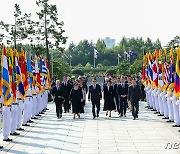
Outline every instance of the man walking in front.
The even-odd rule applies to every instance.
[[[60,81],[58,80],[56,80],[56,87],[55,85],[52,91],[53,99],[56,105],[56,111],[57,117],[58,119],[62,117],[62,105],[64,101],[64,95],[63,91],[64,93],[62,86],[60,86]]]
[[[96,118],[94,117],[99,117],[100,105],[100,101],[102,98],[101,88],[99,84],[95,83],[97,82],[95,78],[92,80],[92,85],[89,86],[89,91],[88,98],[89,102],[91,99],[92,105],[93,120],[94,119]],[[95,106],[97,109],[97,115],[95,112]]]
[[[132,80],[132,84],[129,88],[128,93],[128,99],[131,103],[132,107],[132,114],[134,118],[133,120],[136,120],[134,119],[138,118],[139,106],[139,101],[141,98],[141,92],[140,88],[136,83],[136,81],[134,77]]]

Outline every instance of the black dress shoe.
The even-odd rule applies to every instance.
[[[170,119],[168,117],[164,117],[161,119]]]
[[[159,116],[165,116],[161,114],[158,114],[160,115],[156,115]]]
[[[0,146],[0,149],[4,148],[2,147],[4,146]]]
[[[172,125],[172,127],[180,127],[180,125]]]
[[[61,115],[60,113],[59,118],[62,118],[62,114]]]
[[[180,131],[180,130],[178,131],[179,133]]]
[[[138,115],[136,115],[136,118],[138,118]]]
[[[43,112],[39,113],[42,114],[46,114]]]
[[[170,120],[166,121],[167,123],[171,122],[175,122],[173,121]]]
[[[97,114],[97,119],[99,116],[99,114]]]
[[[136,120],[136,118],[133,118],[133,120]]]
[[[20,135],[20,133],[14,132],[15,133],[10,133],[10,135],[14,135],[15,136]]]
[[[93,119],[95,119],[95,116],[93,116]]]
[[[21,128],[16,129],[20,131],[21,131],[25,130],[24,129],[20,127]]]
[[[3,139],[3,141],[13,141],[13,140],[9,138],[7,139]]]
[[[154,114],[158,114],[160,113],[156,111],[155,113],[154,111]]]
[[[39,119],[37,117],[33,117],[33,119]],[[32,118],[31,117],[31,119],[32,119]]]
[[[28,123],[34,123],[34,121],[30,120],[29,119]]]
[[[157,111],[154,109],[150,110],[153,111]]]
[[[22,124],[22,126],[31,126],[28,124]]]
[[[38,116],[42,116],[39,114],[35,115]]]
[[[49,110],[47,107],[45,110]]]

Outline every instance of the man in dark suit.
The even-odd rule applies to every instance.
[[[123,77],[121,77],[121,83],[118,87],[118,93],[120,97],[120,117],[122,117],[124,115],[126,117],[127,101],[128,91],[128,84],[125,83],[125,78]]]
[[[71,84],[67,81],[67,77],[65,76],[64,75],[63,81],[61,85],[64,91],[64,96],[65,100],[63,106],[64,106],[64,110],[65,114],[67,112],[69,112],[70,106],[69,100],[70,94],[72,88]]]
[[[89,86],[88,101],[92,100],[91,101],[92,103],[92,107],[93,119],[95,119],[95,117],[99,117],[100,105],[100,99],[102,99],[102,96],[101,89],[100,85],[96,83],[96,79],[94,79],[92,80],[92,84],[93,85]],[[97,109],[97,114],[96,116],[95,110],[95,106]]]
[[[57,117],[58,119],[62,117],[62,105],[64,101],[64,92],[62,86],[60,86],[60,81],[58,80],[56,80],[56,87],[55,85],[52,91],[52,93],[53,99],[56,105],[56,111]]]
[[[120,113],[120,99],[118,91],[118,88],[120,84],[120,79],[118,76],[117,81],[115,77],[113,86],[114,92],[114,94],[116,106],[116,110],[118,113],[119,115]]]
[[[132,114],[134,118],[133,120],[136,120],[134,119],[138,118],[139,106],[139,101],[141,98],[141,91],[139,85],[136,84],[136,81],[134,77],[132,80],[132,84],[129,88],[128,93],[128,99],[131,103],[132,107]]]

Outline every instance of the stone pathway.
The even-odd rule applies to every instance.
[[[111,118],[105,116],[105,112],[101,111],[100,118],[93,121],[91,111],[91,104],[87,103],[85,110],[87,112],[78,119],[72,119],[74,115],[67,113],[63,114],[63,119],[56,119],[55,112],[55,107],[53,103],[49,103],[48,106],[49,110],[39,120],[35,120],[34,119],[35,123],[31,124],[31,127],[25,127],[26,130],[21,132],[20,131],[21,135],[17,137],[11,137],[15,140],[10,143],[6,142],[2,142],[4,149],[0,153],[12,153],[16,154],[27,153],[48,153],[53,154],[60,153],[64,154],[65,153],[69,154],[73,153],[75,154],[79,153],[86,154],[125,154],[129,153],[136,154],[169,154],[180,153],[180,149],[165,149],[166,143],[169,142],[173,143],[176,142],[180,142],[180,133],[178,133],[178,128],[172,128],[171,124],[167,124],[166,122],[156,115],[155,115],[150,111],[144,108],[145,104],[144,102],[140,102],[140,109],[139,120],[131,120],[133,119],[130,112],[127,113],[127,117],[119,118],[117,112],[113,112]],[[103,105],[101,103],[101,108]]]

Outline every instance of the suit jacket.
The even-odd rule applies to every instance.
[[[89,99],[91,99],[91,101],[100,100],[102,98],[102,94],[100,85],[98,84],[96,84],[96,88],[94,89],[93,85],[89,86],[88,100]]]
[[[124,87],[122,84],[119,84],[118,89],[118,93],[121,98],[121,95],[128,95],[128,84],[124,83]]]
[[[114,96],[117,97],[118,97],[118,84],[114,84],[113,88],[114,92]]]
[[[135,85],[133,89],[133,86],[130,86],[128,92],[128,101],[129,99],[132,104],[133,102],[136,103],[141,99],[141,91],[139,86],[137,85]]]
[[[115,94],[114,95],[114,90],[113,86],[110,86],[108,91],[108,87],[106,84],[104,87],[104,99],[106,100],[113,99]]]
[[[72,87],[72,86],[68,81],[66,86],[64,82],[62,84],[61,82],[61,87],[62,87],[64,92],[64,96],[67,98],[69,98]]]
[[[56,86],[54,86],[52,90],[52,94],[55,98],[54,99],[55,103],[62,102],[64,101],[64,92],[62,86],[61,87],[60,85],[58,90]]]

